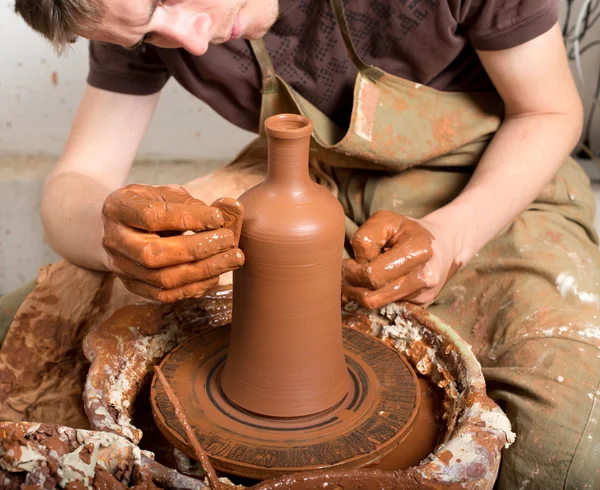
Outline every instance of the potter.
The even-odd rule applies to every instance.
[[[597,449],[600,366],[597,321],[599,310],[600,258],[593,224],[593,200],[586,175],[569,156],[580,135],[582,110],[568,67],[558,24],[558,0],[474,1],[443,0],[356,2],[296,0],[266,1],[167,0],[150,5],[145,1],[90,0],[57,4],[18,0],[15,7],[30,25],[59,47],[77,36],[91,39],[88,83],[66,149],[45,187],[41,208],[47,239],[58,253],[76,265],[118,275],[135,292],[162,301],[201,296],[217,283],[219,274],[241,269],[244,251],[217,212],[185,197],[164,194],[149,204],[181,204],[174,217],[197,215],[196,235],[173,236],[173,218],[161,216],[144,243],[130,215],[142,211],[130,202],[115,215],[107,212],[106,201],[120,195],[133,157],[153,114],[160,91],[170,76],[232,123],[258,133],[269,116],[295,112],[313,121],[309,175],[339,200],[347,219],[343,295],[370,308],[401,299],[425,306],[470,342],[482,365],[489,395],[508,413],[518,440],[504,452],[497,485],[501,489],[519,488],[526,484],[543,488],[600,486]],[[184,186],[190,196],[209,204],[222,197],[237,198],[267,175],[265,138],[259,138],[240,153],[232,165]],[[138,262],[143,250],[161,250],[159,264]],[[220,237],[201,252],[190,251],[191,238],[206,244],[212,232]]]

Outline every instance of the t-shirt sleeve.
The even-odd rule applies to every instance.
[[[169,79],[169,73],[153,46],[143,45],[135,49],[127,49],[113,44],[91,41],[89,45],[89,70],[87,81],[91,86],[109,91],[134,95],[149,95],[160,91]]]
[[[459,24],[466,32],[469,40],[476,50],[501,50],[517,46],[535,38],[546,32],[558,21],[559,11],[559,0],[465,0],[460,2],[460,15]]]

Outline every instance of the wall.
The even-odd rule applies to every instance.
[[[58,58],[46,41],[28,28],[24,22],[11,11],[12,0],[6,0],[0,3],[0,107],[0,154],[37,155],[60,156],[75,111],[83,91],[87,70],[87,43],[83,40],[78,41],[68,55]],[[209,158],[229,159],[251,138],[250,134],[233,126],[178,86],[174,81],[170,81],[162,94],[157,113],[142,144],[139,155],[143,159],[152,158],[186,159]]]

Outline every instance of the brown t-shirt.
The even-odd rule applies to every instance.
[[[355,48],[363,59],[391,74],[444,91],[489,91],[494,89],[474,50],[499,50],[513,47],[541,35],[558,21],[559,0],[344,0],[344,9]],[[133,51],[105,43],[91,42],[88,83],[98,88],[123,93],[142,95],[159,92],[171,75],[185,88],[231,122],[250,131],[257,132],[260,109],[260,70],[248,43],[242,39],[211,47],[202,57],[194,56],[182,49],[160,49],[147,44]],[[348,57],[328,0],[280,0],[280,16],[265,38],[276,72],[298,92],[343,128],[347,127],[351,108],[356,69]]]

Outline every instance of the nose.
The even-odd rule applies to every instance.
[[[210,40],[211,17],[205,13],[192,12],[183,9],[177,13],[176,19],[167,26],[162,29],[164,34],[192,54],[196,56],[201,56],[207,51]]]

